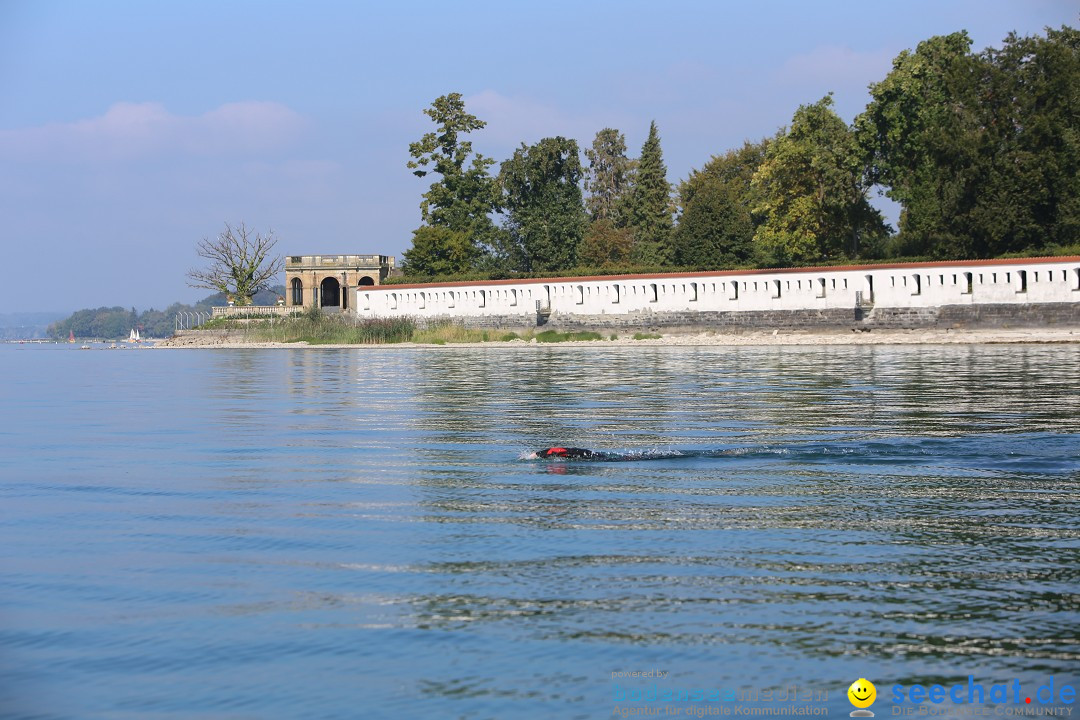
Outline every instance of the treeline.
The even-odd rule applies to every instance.
[[[59,318],[59,314],[48,312],[16,312],[12,313],[0,313],[0,340],[38,339],[47,337],[47,329],[49,324]]]
[[[48,326],[48,337],[59,340],[67,339],[72,332],[77,339],[123,340],[127,338],[132,329],[138,329],[142,338],[163,338],[173,335],[175,328],[175,316],[181,312],[210,312],[211,307],[227,305],[227,297],[221,293],[216,293],[192,305],[175,303],[162,310],[149,309],[139,313],[135,308],[127,309],[118,306],[79,310],[68,317]],[[284,286],[279,285],[255,295],[254,303],[258,305],[273,305],[278,296],[284,296]]]
[[[894,59],[892,72],[871,87],[871,102],[850,126],[834,112],[831,95],[797,109],[789,126],[773,135],[714,156],[673,188],[669,183],[655,122],[637,158],[628,157],[624,133],[608,127],[598,132],[582,161],[577,141],[557,136],[522,146],[493,173],[494,160],[474,152],[466,136],[486,124],[466,111],[460,93],[445,94],[424,111],[438,127],[410,146],[410,167],[418,177],[437,176],[421,201],[422,222],[403,257],[408,279],[582,272],[586,268],[612,272],[642,269],[773,267],[906,257],[952,259],[1076,251],[1080,230],[1080,32],[1066,26],[1038,37],[1007,36],[1000,48],[973,52],[967,32],[931,38]],[[867,199],[875,187],[902,206],[895,233]]]

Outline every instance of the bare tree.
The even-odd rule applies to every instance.
[[[265,236],[247,229],[242,221],[236,229],[225,222],[225,230],[215,239],[204,238],[197,246],[197,255],[211,262],[207,269],[193,269],[187,272],[189,286],[217,291],[235,297],[236,305],[249,305],[254,294],[268,287],[271,280],[282,271],[284,264],[283,257],[269,255],[277,242],[272,230]]]

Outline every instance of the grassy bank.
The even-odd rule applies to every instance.
[[[209,330],[234,330],[243,332],[246,339],[252,342],[305,342],[312,345],[327,344],[374,344],[409,342],[417,328],[411,319],[379,319],[354,322],[345,317],[325,315],[319,312],[306,312],[298,315],[263,319],[241,319],[217,318],[199,328]]]
[[[461,343],[505,342],[520,340],[525,342],[552,343],[571,341],[597,341],[605,339],[597,332],[526,331],[521,333],[467,328],[459,323],[443,322],[421,327],[411,318],[357,320],[348,316],[326,315],[320,312],[306,312],[298,315],[261,319],[239,319],[217,318],[199,328],[209,330],[234,330],[243,332],[246,340],[252,342],[305,342],[312,345],[329,344],[357,345],[399,343],[408,342],[439,345]],[[613,334],[609,339],[614,341],[618,336]]]

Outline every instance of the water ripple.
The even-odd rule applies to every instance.
[[[778,687],[793,683],[840,689],[828,703],[832,714],[850,711],[841,689],[860,676],[907,683],[1073,679],[1080,664],[1080,435],[1079,348],[1067,346],[748,348],[539,348],[511,353],[483,350],[76,353],[57,348],[0,351],[14,382],[3,389],[8,422],[0,433],[0,670],[15,682],[0,698],[13,717],[343,717],[362,712],[373,717],[600,717],[610,713],[611,671],[663,667],[683,686]],[[612,453],[603,462],[536,462],[521,457],[559,443]]]

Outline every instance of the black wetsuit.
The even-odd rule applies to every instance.
[[[644,461],[695,458],[717,458],[745,454],[745,450],[733,448],[698,450],[662,450],[654,449],[632,452],[607,452],[580,448],[555,446],[535,451],[531,456],[525,456],[530,459],[549,460],[586,460],[615,462],[620,461]]]
[[[549,447],[536,452],[536,457],[541,459],[550,458],[575,459],[596,459],[604,457],[604,453],[599,453],[588,449],[568,447]]]

